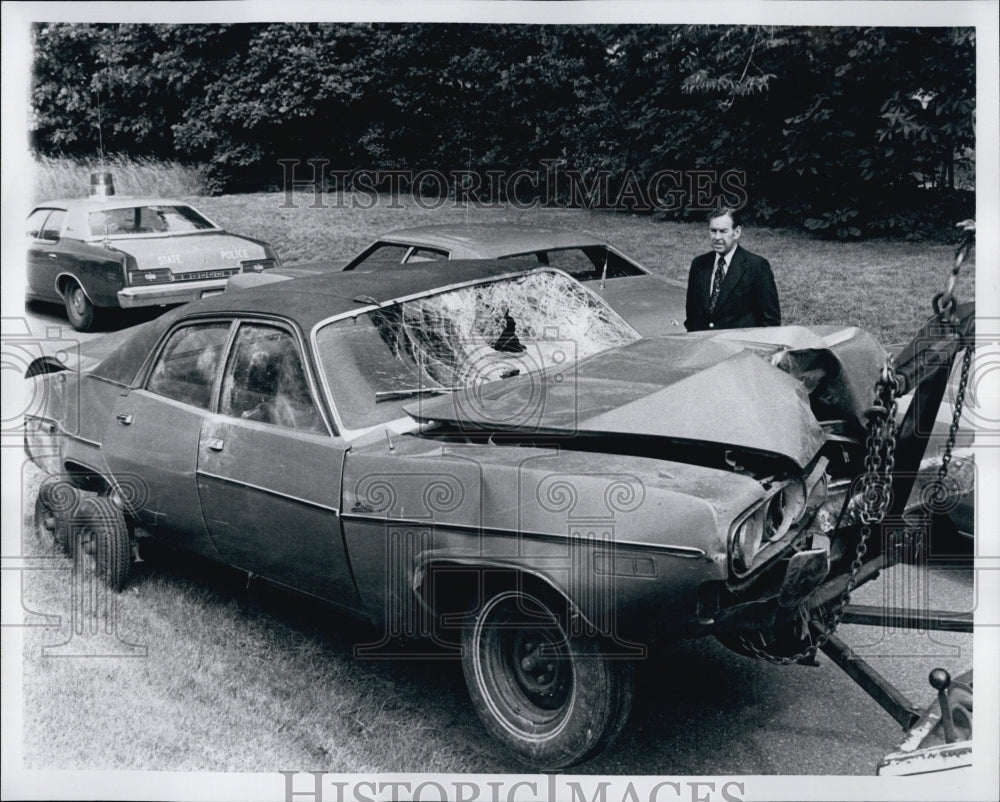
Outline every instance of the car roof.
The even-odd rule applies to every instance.
[[[219,312],[251,312],[277,315],[298,321],[304,330],[329,317],[353,311],[368,305],[379,304],[456,285],[525,272],[538,265],[514,261],[470,260],[445,261],[381,267],[371,270],[340,271],[271,283],[242,290],[228,291],[188,306],[190,311]]]
[[[45,208],[78,209],[84,211],[92,211],[105,209],[128,208],[138,205],[158,205],[192,206],[187,201],[165,198],[117,196],[103,198],[98,196],[78,198],[67,198],[51,200],[35,204],[34,209]]]
[[[508,255],[563,248],[597,246],[606,245],[605,241],[586,233],[562,229],[511,223],[493,223],[489,224],[439,224],[397,229],[379,237],[378,241],[443,249],[449,251],[453,259],[472,258],[497,258]]]
[[[125,384],[131,383],[137,371],[164,331],[179,320],[218,315],[260,315],[277,317],[294,321],[306,335],[320,322],[334,316],[399,299],[508,275],[515,275],[543,268],[525,262],[480,260],[456,261],[452,260],[369,270],[340,271],[270,283],[238,290],[231,290],[181,306],[135,329],[134,333],[93,368],[94,375]]]
[[[189,203],[181,200],[166,198],[116,196],[107,197],[93,196],[76,198],[51,200],[38,204],[33,208],[33,212],[42,209],[62,209],[66,214],[62,232],[63,236],[76,239],[93,241],[101,238],[100,234],[92,234],[89,226],[88,215],[93,212],[104,211],[141,206],[181,206],[191,208],[212,225],[213,229],[204,229],[204,232],[221,231],[221,227]]]

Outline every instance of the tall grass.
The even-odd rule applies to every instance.
[[[105,159],[91,158],[78,160],[40,156],[34,159],[34,202],[38,203],[53,199],[86,196],[89,192],[91,172],[113,172],[116,193],[120,195],[150,195],[164,197],[197,196],[205,193],[204,168],[172,161],[114,156]]]

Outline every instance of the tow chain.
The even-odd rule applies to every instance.
[[[944,504],[948,495],[946,481],[963,409],[974,350],[974,343],[965,344],[960,380],[953,406],[953,413],[948,436],[937,473],[937,477],[928,500],[931,504]],[[956,225],[963,230],[963,236],[955,251],[955,260],[944,290],[933,297],[932,306],[935,314],[941,322],[956,326],[958,321],[955,315],[957,303],[953,292],[958,274],[974,243],[976,226],[974,220],[965,220]]]
[[[858,542],[845,587],[826,617],[814,617],[803,607],[801,611],[801,620],[809,645],[802,651],[790,656],[777,655],[768,651],[761,632],[755,633],[761,638],[762,646],[755,645],[745,634],[738,635],[742,647],[755,656],[777,665],[789,665],[798,663],[815,664],[816,654],[834,633],[843,616],[857,582],[873,527],[882,524],[890,502],[896,437],[897,394],[901,388],[889,355],[881,374],[875,383],[873,404],[865,413],[869,420],[866,442],[865,472],[861,479]],[[974,242],[975,223],[972,219],[957,224],[963,231],[963,237],[955,251],[955,261],[944,290],[932,299],[933,312],[941,321],[954,324],[957,305],[953,292],[959,271]],[[962,369],[948,437],[937,474],[938,501],[946,497],[945,481],[958,431],[970,370],[974,347],[968,344],[964,350]],[[814,641],[812,634],[814,623],[819,632]]]
[[[745,635],[738,636],[742,646],[753,655],[774,664],[814,663],[816,654],[834,633],[842,618],[857,583],[857,577],[862,567],[873,528],[883,521],[891,500],[891,490],[896,438],[897,393],[899,386],[890,355],[875,385],[873,404],[865,413],[869,421],[866,440],[865,472],[860,481],[859,493],[854,493],[854,498],[860,497],[858,542],[845,587],[828,614],[819,618],[810,616],[804,610],[802,617],[804,631],[810,644],[802,651],[790,656],[775,655],[768,651],[766,645],[757,646]],[[812,624],[818,625],[819,633],[814,641],[812,635]]]
[[[947,316],[950,322],[954,322],[953,317],[957,305],[953,293],[956,280],[962,265],[973,245],[976,227],[974,220],[965,220],[956,225],[963,230],[963,236],[955,251],[955,261],[944,291],[933,298],[932,305],[935,312],[942,320]],[[945,492],[944,481],[947,475],[960,422],[968,381],[974,346],[970,344],[965,347],[959,385],[953,409],[953,414],[948,437],[937,476],[940,494]]]
[[[954,289],[961,267],[974,243],[976,226],[974,220],[964,220],[956,225],[964,232],[962,238],[956,247],[954,264],[947,280],[945,290],[935,295],[931,302],[934,313],[944,321],[950,321],[957,306],[954,296]]]
[[[964,402],[974,348],[970,345],[965,348],[960,379],[953,410],[953,415],[949,430],[949,434],[938,471],[937,479],[940,484],[940,491],[944,492],[943,483],[947,475],[958,430]]]

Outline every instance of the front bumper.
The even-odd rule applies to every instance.
[[[230,277],[220,278],[125,288],[117,293],[119,305],[125,309],[150,306],[181,304],[223,292]]]

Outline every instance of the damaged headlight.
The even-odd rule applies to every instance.
[[[794,480],[781,486],[765,501],[764,524],[764,539],[770,541],[778,540],[783,537],[792,526],[799,521],[805,508],[806,494],[804,484],[799,480]]]
[[[763,538],[763,510],[761,506],[738,524],[732,537],[732,544],[731,561],[734,572],[738,575],[743,575],[749,571],[753,563],[753,559],[760,549]]]
[[[734,522],[730,537],[730,563],[733,573],[738,577],[743,577],[762,565],[780,552],[789,539],[790,534],[798,530],[802,524],[810,518],[825,496],[825,468],[828,461],[821,459],[806,480],[796,478],[774,483],[769,489],[765,498],[749,509]]]

